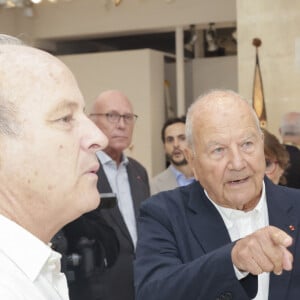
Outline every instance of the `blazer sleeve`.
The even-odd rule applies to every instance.
[[[140,211],[138,236],[139,236],[136,254],[136,258],[134,263],[136,299],[139,300],[184,300],[188,299],[190,300],[199,299],[203,300],[214,299],[234,299],[245,300],[252,299],[247,295],[248,285],[253,290],[255,296],[257,289],[257,277],[253,278],[245,278],[243,284],[236,278],[231,259],[231,249],[235,243],[229,243],[206,254],[199,244],[196,248],[183,238],[189,235],[187,226],[182,222],[181,217],[173,210],[165,206],[164,200],[159,196],[155,199],[151,198],[143,204]]]

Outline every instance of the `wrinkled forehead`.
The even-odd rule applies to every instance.
[[[193,118],[194,123],[198,121],[201,123],[214,122],[221,118],[230,120],[239,119],[247,116],[253,119],[255,118],[252,112],[251,108],[247,102],[237,96],[228,95],[216,96],[212,95],[208,95],[208,96],[199,101],[194,107]]]
[[[211,134],[224,132],[225,133],[248,130],[248,129],[252,132],[259,132],[259,125],[255,116],[255,114],[248,103],[243,99],[237,97],[233,97],[231,96],[216,97],[212,99],[210,98],[204,99],[203,101],[199,101],[198,105],[194,108],[193,121],[193,127],[196,135],[204,138],[204,135],[211,135]]]

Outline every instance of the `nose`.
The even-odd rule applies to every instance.
[[[174,149],[182,149],[181,145],[182,147],[182,144],[181,139],[178,137],[174,137],[173,142],[172,140],[172,145]]]
[[[108,144],[108,139],[106,136],[89,118],[85,117],[85,122],[84,131],[85,133],[83,134],[84,138],[82,140],[82,146],[87,150],[91,150],[94,152],[98,152],[96,151],[103,150]]]
[[[126,125],[124,118],[124,117],[121,116],[116,124],[117,127],[120,128],[124,128]]]
[[[244,168],[245,166],[245,162],[242,151],[237,147],[235,148],[234,148],[229,151],[230,153],[229,163],[228,165],[230,169],[235,170],[240,170]]]
[[[176,149],[179,145],[179,141],[178,138],[174,138],[174,142],[173,145]]]

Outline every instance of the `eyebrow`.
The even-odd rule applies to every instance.
[[[73,111],[79,107],[79,104],[77,102],[64,99],[57,105],[47,114],[48,116],[54,114],[58,113],[64,110],[65,109],[71,109]]]

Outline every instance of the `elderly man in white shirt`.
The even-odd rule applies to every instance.
[[[50,240],[62,226],[86,212],[96,208],[99,204],[99,194],[97,188],[97,173],[99,166],[95,152],[104,148],[107,143],[107,138],[89,119],[84,112],[84,100],[72,73],[63,63],[48,53],[24,45],[18,39],[0,34],[0,141],[1,145],[0,166],[0,299],[11,300],[54,300],[69,299],[65,277],[60,271],[60,254],[52,250],[49,244]]]

